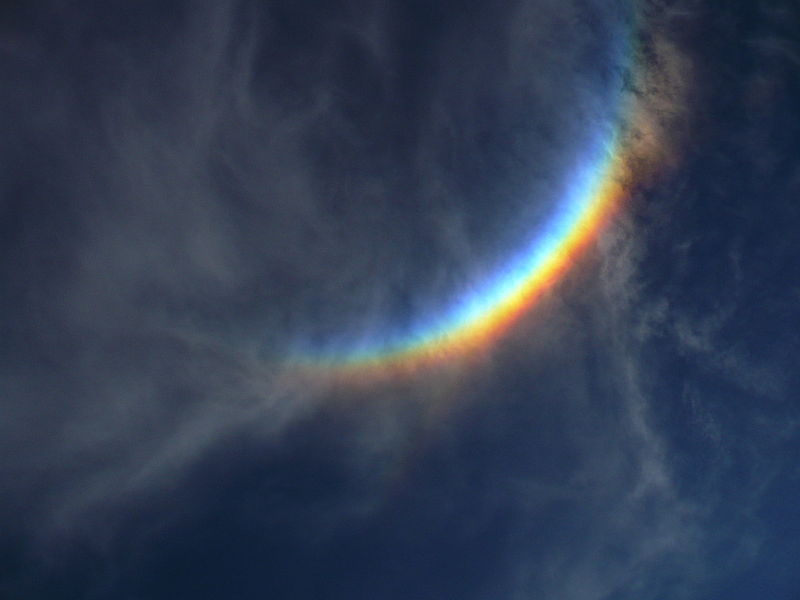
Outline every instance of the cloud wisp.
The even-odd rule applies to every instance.
[[[203,2],[169,11],[145,1],[120,18],[121,2],[87,2],[78,13],[56,0],[14,15],[0,42],[0,67],[15,89],[2,99],[7,118],[1,150],[10,165],[17,146],[32,148],[22,169],[3,168],[3,208],[15,221],[2,267],[5,342],[0,384],[6,415],[0,431],[9,450],[2,466],[12,482],[0,522],[40,551],[79,539],[117,549],[135,516],[164,505],[164,524],[188,519],[177,507],[199,488],[239,489],[232,483],[263,451],[267,480],[289,482],[258,495],[264,521],[297,547],[307,542],[309,557],[340,538],[374,560],[359,544],[391,541],[410,555],[426,544],[449,549],[435,529],[408,537],[430,518],[470,548],[490,544],[496,573],[461,597],[648,598],[673,589],[679,598],[702,555],[704,513],[674,479],[668,439],[652,414],[654,372],[644,358],[671,307],[646,294],[642,274],[647,236],[622,209],[566,274],[490,353],[413,378],[356,386],[334,379],[298,377],[284,359],[294,347],[333,346],[413,325],[489,273],[553,211],[597,124],[624,117],[609,82],[627,80],[623,94],[638,106],[625,130],[628,164],[620,178],[633,206],[647,193],[658,172],[677,165],[694,73],[674,30],[692,12],[645,3],[632,16],[621,1],[519,2],[493,9],[477,4],[308,2]],[[319,465],[342,474],[343,489],[310,491],[283,473]],[[221,455],[236,474],[209,484],[197,470]],[[711,343],[682,321],[675,330],[687,345]],[[631,35],[631,53],[622,60],[615,42]],[[364,589],[400,598],[374,581]],[[239,443],[249,449],[241,457],[225,454]],[[173,525],[153,524],[153,540]]]

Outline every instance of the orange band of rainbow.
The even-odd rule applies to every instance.
[[[305,356],[294,361],[294,365],[315,375],[328,374],[337,378],[369,380],[410,375],[422,370],[483,351],[496,341],[558,281],[581,254],[598,236],[620,205],[632,176],[631,142],[622,131],[644,118],[631,107],[625,106],[621,113],[629,117],[626,124],[606,128],[605,140],[595,145],[588,168],[583,168],[582,176],[573,177],[573,184],[544,230],[491,280],[441,319],[419,333],[411,334],[401,341],[382,345],[373,343],[343,351],[316,356]],[[619,103],[633,102],[632,98],[625,98]]]

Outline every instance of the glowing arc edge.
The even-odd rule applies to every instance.
[[[369,341],[344,349],[338,348],[318,353],[296,355],[289,361],[294,367],[311,376],[328,375],[353,381],[413,374],[424,368],[442,364],[452,359],[472,355],[496,342],[568,269],[594,240],[616,211],[626,193],[625,187],[632,179],[634,165],[630,164],[630,151],[629,126],[645,117],[635,105],[635,98],[619,89],[617,118],[607,121],[595,139],[591,160],[585,161],[554,217],[546,223],[545,234],[536,236],[513,258],[474,293],[466,295],[442,317],[426,328],[413,330],[403,339],[380,343]],[[626,72],[633,58],[633,33],[641,26],[637,11],[633,11],[627,32],[621,36],[617,51]]]
[[[552,286],[579,254],[593,239],[613,212],[623,192],[622,181],[623,168],[619,144],[619,134],[613,134],[611,141],[603,145],[604,159],[587,169],[559,215],[550,222],[544,240],[537,238],[531,242],[525,252],[503,269],[504,277],[497,277],[481,294],[477,294],[435,328],[423,334],[410,337],[402,343],[377,349],[365,347],[343,355],[328,355],[298,360],[296,366],[342,372],[414,371],[427,364],[441,362],[447,358],[478,350],[503,334],[530,306],[543,291]]]

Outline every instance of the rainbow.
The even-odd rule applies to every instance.
[[[338,377],[368,380],[409,375],[483,351],[498,341],[549,289],[553,287],[596,239],[620,206],[632,176],[631,142],[625,128],[642,119],[633,106],[633,100],[619,91],[621,114],[628,116],[626,122],[601,129],[578,176],[573,178],[556,212],[528,244],[473,293],[467,294],[440,319],[408,333],[403,338],[376,343],[372,342],[326,353],[297,357],[294,365],[317,374],[325,373]],[[628,57],[630,48],[626,47],[625,52]]]

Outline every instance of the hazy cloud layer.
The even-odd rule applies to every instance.
[[[620,216],[575,270],[478,369],[458,369],[373,388],[332,389],[287,376],[282,361],[288,347],[361,338],[430,313],[493,269],[553,208],[595,127],[621,117],[608,83],[628,67],[616,43],[626,33],[623,7],[601,1],[486,3],[307,2],[263,3],[50,2],[4,10],[0,32],[2,192],[2,464],[7,493],[0,504],[10,591],[44,595],[66,570],[82,597],[160,597],[182,581],[163,572],[177,556],[200,557],[232,572],[231,597],[267,590],[281,597],[323,597],[606,598],[691,597],[722,562],[747,561],[762,540],[755,512],[767,488],[786,468],[766,456],[794,439],[799,419],[784,399],[794,384],[787,357],[798,338],[765,329],[776,350],[740,343],[730,331],[755,300],[756,287],[779,276],[754,258],[747,230],[731,242],[728,223],[682,225],[701,193],[727,198],[736,186],[707,175],[715,160],[758,148],[760,173],[774,174],[776,199],[795,193],[800,178],[783,170],[782,149],[747,122],[723,135],[714,121],[719,51],[702,47],[698,31],[712,16],[695,2],[642,3],[628,90],[646,116],[633,122],[636,156],[658,157]],[[763,6],[764,26],[746,41],[772,66],[754,69],[735,97],[779,104],[784,70],[797,62],[796,44],[776,32],[774,8]],[[206,555],[180,544],[205,526],[213,546],[229,535],[230,549]],[[693,264],[724,261],[716,291]],[[746,491],[737,492],[728,480],[733,470],[745,470]],[[734,417],[723,406],[726,393],[748,408]],[[742,444],[729,441],[749,422],[759,423]],[[195,572],[192,585],[227,580]],[[724,507],[733,497],[742,509],[733,520]],[[137,569],[151,570],[152,583],[139,581]],[[731,202],[730,214],[754,210]],[[100,566],[89,576],[83,558]]]

